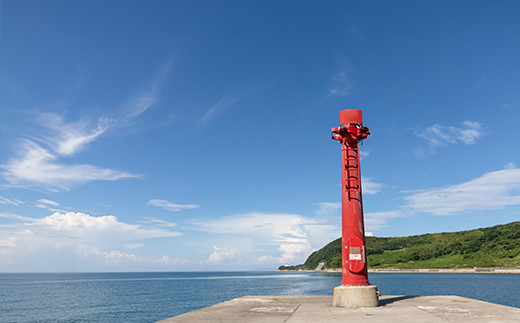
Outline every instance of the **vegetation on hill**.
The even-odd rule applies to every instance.
[[[293,271],[303,269],[303,264],[299,264],[301,265],[283,265],[278,268],[278,270],[289,270]]]
[[[513,267],[520,266],[520,221],[503,225],[458,232],[429,234],[401,237],[366,237],[366,247],[368,266],[372,268],[396,268],[407,269],[430,268],[498,267]],[[320,262],[325,262],[324,268],[341,268],[341,237],[331,242],[321,249],[312,253],[303,265],[302,269],[315,269]]]

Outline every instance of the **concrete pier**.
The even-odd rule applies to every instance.
[[[160,321],[162,323],[185,322],[281,322],[293,323],[300,322],[391,322],[401,323],[412,322],[469,322],[473,323],[482,322],[520,322],[520,309],[456,296],[380,296],[380,307],[372,307],[351,309],[332,306],[332,296],[245,296],[198,310]]]

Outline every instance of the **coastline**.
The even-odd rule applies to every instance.
[[[368,268],[368,273],[459,273],[490,274],[520,274],[520,268],[454,268],[438,268],[416,269],[409,269],[387,268],[381,269],[377,268],[373,269]],[[279,271],[293,271],[302,272],[325,273],[341,273],[340,267],[335,269],[307,270],[276,270]]]

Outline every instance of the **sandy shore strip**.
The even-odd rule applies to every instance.
[[[508,274],[520,274],[520,268],[471,268],[435,269],[392,269],[389,268],[385,269],[368,269],[368,273],[390,273],[394,272],[405,273],[478,273],[485,273]]]
[[[368,269],[368,273],[473,273],[477,274],[482,273],[490,274],[488,273],[501,274],[520,274],[520,268],[455,268],[451,269],[447,268],[441,269],[434,268],[426,269],[408,269],[387,268],[383,269]],[[332,273],[341,273],[341,269],[336,269],[309,270],[296,270],[299,272]]]

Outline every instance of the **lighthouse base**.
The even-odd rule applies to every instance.
[[[336,307],[354,308],[363,307],[375,307],[379,306],[379,299],[377,290],[377,286],[372,285],[366,286],[347,286],[343,285],[334,288],[333,301],[333,306]]]

